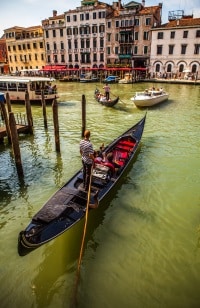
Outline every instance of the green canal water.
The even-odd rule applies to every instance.
[[[87,126],[92,132],[91,139],[96,149],[103,142],[108,143],[143,117],[145,110],[136,109],[130,99],[136,91],[152,86],[154,84],[111,85],[112,96],[120,95],[120,103],[114,108],[106,108],[96,103],[93,97],[95,84],[67,83],[56,83],[60,93],[59,116],[61,155],[56,154],[51,106],[47,107],[48,129],[44,129],[41,107],[35,105],[32,109],[34,124],[34,136],[20,136],[20,145],[24,174],[23,182],[18,180],[11,148],[6,144],[0,146],[0,308],[18,308],[71,307],[76,298],[76,307],[85,308],[133,308],[194,308],[200,306],[200,141],[199,134],[200,112],[200,87],[191,85],[160,84],[170,93],[170,100],[147,111],[147,119],[140,149],[130,171],[123,179],[116,192],[97,209],[90,212],[87,231],[87,237],[81,266],[80,279],[76,295],[73,298],[76,274],[84,223],[83,221],[61,236],[24,257],[19,256],[17,250],[17,241],[19,232],[26,227],[31,218],[52,195],[60,187],[81,167],[79,151],[79,143],[81,136],[81,98],[85,94],[87,105]],[[15,105],[12,111],[24,113],[24,106]],[[104,86],[98,83],[100,89]]]

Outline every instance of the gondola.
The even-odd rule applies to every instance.
[[[34,250],[44,244],[54,239],[72,227],[85,216],[88,203],[88,193],[83,190],[83,174],[81,168],[70,180],[53,195],[33,217],[31,221],[25,229],[19,233],[18,240],[18,252],[20,256],[23,256]],[[136,124],[110,143],[104,150],[105,155],[112,153],[114,162],[117,162],[118,169],[114,170],[110,163],[95,163],[92,172],[90,196],[90,202],[89,212],[95,210],[94,208],[101,205],[111,191],[113,191],[116,185],[122,177],[127,169],[133,161],[140,143],[145,125],[146,115]]]
[[[100,97],[100,93],[99,89],[96,88],[95,91],[94,96],[97,102],[98,102],[103,105],[107,107],[112,107],[118,103],[119,99],[119,97],[114,98],[116,99],[110,100],[101,100]]]

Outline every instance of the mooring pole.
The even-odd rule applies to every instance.
[[[9,93],[7,91],[6,96],[6,103],[8,111],[8,115],[11,111],[12,113],[12,109],[11,106]]]
[[[30,101],[29,96],[29,94],[27,90],[25,93],[25,100],[26,112],[27,118],[29,129],[30,134],[33,134],[33,122],[32,113]]]
[[[59,152],[60,152],[60,146],[59,129],[58,112],[58,106],[57,102],[56,97],[55,98],[52,105],[53,113],[54,130],[55,139],[56,151]]]
[[[44,125],[45,129],[47,129],[47,122],[46,107],[46,103],[45,98],[44,91],[42,91],[42,107],[43,111]]]
[[[4,102],[0,101],[2,114],[3,116],[4,122],[5,120],[6,131],[8,139],[8,142],[11,143],[11,140],[10,131],[8,117],[6,109],[5,104]]]
[[[13,152],[14,152],[14,156],[17,170],[17,172],[19,176],[23,176],[23,171],[21,159],[21,155],[19,145],[18,135],[16,125],[15,118],[13,112],[10,112],[9,115],[9,124],[11,136]]]
[[[86,128],[86,102],[85,95],[82,95],[82,137],[84,137],[84,133]]]

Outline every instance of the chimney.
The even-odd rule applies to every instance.
[[[53,17],[56,17],[57,15],[57,11],[55,10],[53,10]]]
[[[145,7],[145,0],[142,0],[142,6]]]

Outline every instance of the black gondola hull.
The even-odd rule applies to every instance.
[[[81,189],[83,178],[81,168],[70,180],[53,195],[33,217],[30,223],[24,230],[19,233],[18,240],[18,252],[20,256],[23,256],[60,235],[72,227],[82,219],[85,215],[87,204],[87,193]],[[117,173],[111,176],[110,171],[108,166],[96,164],[93,170],[93,174],[91,188],[91,198],[90,203],[95,205],[95,194],[98,190],[98,200],[100,205],[115,188],[117,184],[133,161],[140,143],[145,125],[146,115],[131,128],[110,143],[105,149],[105,153],[112,152],[119,165],[119,169]],[[89,210],[93,210],[91,207]]]

